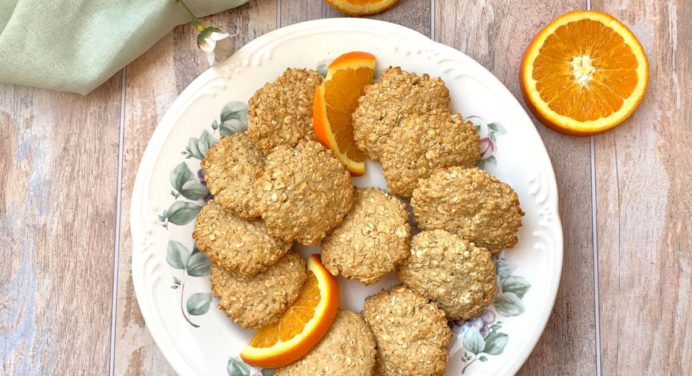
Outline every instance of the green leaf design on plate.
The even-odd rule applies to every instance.
[[[166,260],[168,264],[172,267],[176,269],[184,269],[186,264],[188,260],[188,250],[184,245],[179,242],[173,240],[169,240],[167,247],[167,255]]]
[[[195,179],[188,181],[184,183],[179,191],[182,196],[188,199],[193,200],[198,200],[204,197],[209,193],[206,187]]]
[[[502,285],[502,292],[509,292],[513,293],[520,298],[522,298],[531,286],[529,282],[524,278],[520,276],[514,276],[512,275],[503,280]]]
[[[210,274],[210,263],[208,259],[204,254],[200,253],[196,253],[192,252],[194,253],[189,257],[187,264],[187,274],[191,276],[196,277],[206,276]]]
[[[462,337],[462,343],[465,348],[472,353],[477,355],[482,352],[485,347],[485,342],[482,336],[476,327],[470,326],[464,333]]]
[[[499,123],[496,122],[492,122],[488,124],[488,127],[495,132],[502,134],[506,134],[506,131],[504,127]]]
[[[516,316],[524,312],[525,308],[522,301],[518,296],[511,292],[504,292],[496,296],[493,303],[495,308],[498,313],[506,317]]]
[[[243,362],[237,358],[230,358],[227,365],[227,371],[229,376],[250,376],[250,368]]]
[[[237,132],[243,131],[247,129],[248,117],[248,106],[246,103],[238,101],[231,101],[224,106],[220,116],[221,122],[219,126],[219,132],[222,137],[231,135]]]
[[[328,71],[328,67],[329,61],[325,60],[319,62],[316,68],[316,70],[322,77],[326,77]]]
[[[514,265],[507,263],[503,257],[501,257],[496,260],[497,273],[503,280],[511,275],[512,273],[516,268]]]
[[[201,210],[202,206],[194,203],[181,201],[177,201],[172,204],[168,210],[168,222],[178,225],[184,225],[192,221],[196,217],[200,210]]]
[[[218,142],[208,131],[204,130],[198,142],[198,149],[203,158],[204,157],[208,151],[209,148],[217,142]]]
[[[191,180],[192,176],[192,172],[189,168],[185,162],[181,162],[171,171],[170,176],[170,182],[172,186],[176,191],[181,192],[185,183]]]
[[[186,306],[187,312],[191,315],[203,315],[209,310],[212,299],[211,293],[195,293],[188,297],[186,302]]]
[[[274,370],[269,368],[264,368],[266,369],[262,369],[261,372],[262,376],[274,376],[275,374]]]
[[[504,333],[501,333],[493,331],[485,338],[485,346],[483,352],[487,353],[491,355],[496,355],[501,354],[505,347],[508,341],[508,335]]]
[[[203,159],[210,147],[218,141],[206,130],[204,130],[201,135],[199,139],[192,137],[189,139],[186,151],[187,158]]]

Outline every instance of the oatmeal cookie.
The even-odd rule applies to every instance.
[[[193,236],[197,247],[203,253],[214,263],[222,268],[235,273],[246,275],[256,275],[275,263],[289,251],[290,243],[270,235],[266,225],[260,221],[248,221],[237,216],[223,207],[213,199],[206,204],[198,215]]]
[[[257,194],[255,190],[255,180],[264,163],[264,154],[243,131],[223,138],[209,149],[201,164],[209,191],[214,197],[216,202],[243,218],[248,219],[259,217]]]
[[[365,300],[363,314],[376,339],[377,345],[377,357],[376,374],[387,376],[391,375],[402,376],[429,376],[444,375],[452,333],[448,325],[443,311],[423,297],[404,286],[399,285],[389,291],[383,290]]]
[[[260,199],[260,212],[271,234],[289,241],[295,240],[305,245],[314,245],[324,238],[326,234],[339,224],[350,210],[353,203],[353,187],[350,175],[342,163],[335,158],[332,153],[316,141],[303,140],[294,148],[284,145],[278,146],[267,156],[265,169],[258,180],[258,188]]]
[[[478,247],[456,235],[443,230],[432,230],[418,233],[413,237],[410,256],[398,272],[397,277],[411,289],[436,303],[451,320],[468,320],[481,314],[488,305],[492,303],[496,293],[496,272],[491,253],[487,249]]]
[[[408,222],[409,214],[404,203],[390,194],[375,188],[356,188],[353,207],[340,226],[335,229],[322,243],[321,248],[323,263],[330,273],[336,276],[340,274],[347,278],[358,280],[366,284],[372,284],[380,280],[385,274],[394,270],[409,254],[410,226]]]
[[[289,68],[274,82],[266,84],[255,93],[249,101],[248,116],[248,134],[266,154],[279,145],[295,146],[302,138],[314,139],[314,133],[312,125],[312,109],[314,93],[323,79],[316,70]]]
[[[234,274],[212,264],[211,269],[211,281],[212,293],[219,298],[218,307],[233,321],[245,328],[256,328],[277,323],[285,311],[298,298],[301,288],[307,277],[306,263],[301,256],[294,252],[290,252],[264,272],[251,277]]]
[[[383,172],[389,188],[395,195],[409,199],[419,179],[429,177],[435,170],[452,166],[475,167],[480,159],[479,135],[472,123],[464,120],[460,114],[441,113],[415,114],[402,120],[399,127],[393,129],[383,146],[380,160],[383,168]]]
[[[524,214],[520,207],[518,196],[512,188],[491,175],[477,168],[452,167],[435,173],[428,178],[419,180],[419,184],[412,194],[411,204],[416,222],[421,229],[441,229],[457,234],[481,247],[486,248],[495,255],[503,249],[513,247],[518,241],[517,234],[521,224],[521,218]]]
[[[354,136],[357,147],[365,152],[370,159],[379,160],[382,148],[388,135],[394,128],[399,126],[400,121],[410,115],[434,112],[451,112],[451,101],[449,92],[443,81],[439,78],[431,78],[426,74],[420,75],[405,71],[398,67],[390,67],[384,71],[379,81],[367,87],[364,95],[359,98],[359,102],[353,117]]]
[[[290,365],[275,370],[277,376],[369,376],[373,375],[375,364],[376,345],[374,337],[369,327],[360,314],[347,310],[339,310],[331,327],[328,332],[315,348],[310,351],[305,357]]]

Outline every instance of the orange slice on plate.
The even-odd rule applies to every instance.
[[[308,258],[308,277],[297,300],[284,314],[278,323],[259,329],[247,347],[241,352],[240,357],[247,363],[255,366],[272,368],[285,366],[300,359],[316,346],[329,329],[336,315],[340,300],[337,281],[323,266],[319,255],[313,254]]]
[[[589,135],[605,131],[618,125],[630,116],[642,100],[649,81],[648,60],[640,43],[631,31],[622,23],[610,15],[595,11],[575,11],[560,16],[544,28],[529,45],[523,59],[520,75],[521,85],[527,104],[540,121],[557,131],[574,135]]]
[[[396,4],[399,0],[324,0],[329,4],[338,10],[348,15],[357,16],[374,14],[382,12],[390,8]]]
[[[326,147],[331,149],[336,157],[340,160],[353,175],[361,175],[365,173],[365,154],[356,147],[353,135],[352,115],[358,104],[358,98],[363,95],[366,86],[372,83],[376,67],[376,58],[369,53],[356,51],[347,53],[336,58],[328,67],[326,77],[322,85],[316,90],[313,103],[313,126],[318,140]]]

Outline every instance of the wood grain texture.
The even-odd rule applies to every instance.
[[[692,369],[692,248],[692,199],[690,166],[692,162],[692,66],[692,45],[689,41],[692,36],[692,7],[689,1],[625,0],[616,5],[605,1],[593,1],[593,9],[609,12],[627,24],[641,41],[650,61],[650,82],[648,93],[633,117],[612,131],[595,137],[595,147],[597,179],[597,211],[600,288],[600,307],[603,374],[689,375]]]
[[[123,169],[121,228],[117,299],[115,356],[114,375],[171,375],[176,374],[158,349],[146,327],[136,300],[131,275],[131,262],[132,248],[129,219],[132,189],[139,163],[150,137],[161,118],[178,95],[195,77],[208,68],[206,59],[196,45],[196,33],[190,25],[184,25],[177,28],[149,51],[128,66],[127,72],[125,127]],[[204,24],[213,24],[236,35],[236,45],[239,46],[276,27],[276,2],[269,0],[258,0],[241,7],[202,19]]]
[[[116,203],[115,199],[118,151],[121,87],[119,74],[86,96],[0,84],[0,169],[3,175],[0,181],[0,375],[103,374],[108,373],[112,302],[113,244],[115,236]]]
[[[551,131],[532,117],[550,155],[556,175],[560,197],[560,211],[564,235],[564,261],[561,283],[553,313],[541,339],[520,373],[528,375],[592,375],[596,373],[595,323],[592,228],[590,153],[590,139],[565,136]],[[536,33],[550,21],[562,13],[582,7],[584,3],[580,1],[561,1],[548,4],[520,1],[492,0],[488,1],[436,1],[435,18],[435,40],[459,49],[483,65],[502,81],[517,98],[521,98],[518,76],[521,59],[525,48]]]

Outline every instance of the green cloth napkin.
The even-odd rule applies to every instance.
[[[191,18],[181,5],[172,0],[0,0],[0,82],[87,94],[153,45],[177,25],[190,22]],[[187,0],[186,2],[198,18],[243,4],[248,0]],[[189,48],[198,48],[192,44]]]

